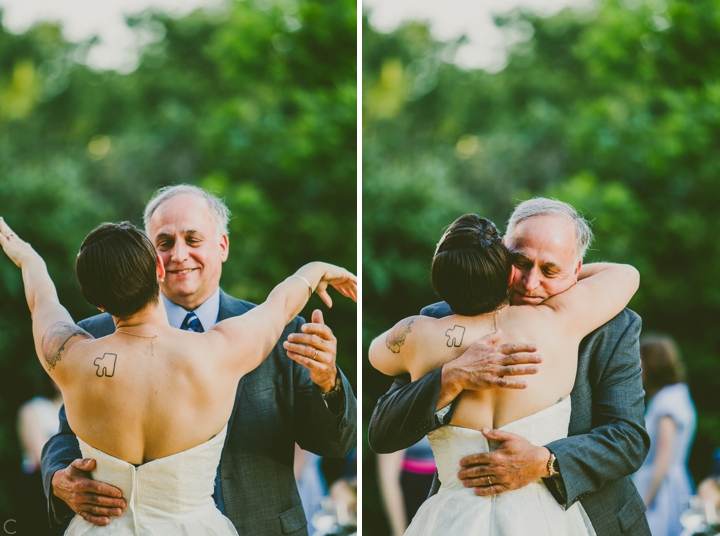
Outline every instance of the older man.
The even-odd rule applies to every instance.
[[[299,316],[288,325],[271,355],[254,371],[241,379],[216,480],[216,504],[229,517],[241,535],[307,534],[307,524],[293,475],[294,444],[323,456],[344,457],[356,443],[356,400],[348,382],[336,366],[336,339],[324,322],[319,310],[308,325]],[[228,296],[219,287],[223,263],[227,260],[229,245],[227,227],[229,212],[221,200],[194,186],[182,185],[160,189],[145,209],[145,227],[164,263],[166,275],[160,286],[170,325],[177,328],[202,332],[223,319],[244,314],[255,305]],[[95,460],[82,459],[76,438],[68,425],[63,407],[60,414],[62,430],[45,445],[42,461],[43,479],[49,504],[51,524],[61,524],[75,513],[97,525],[107,525],[127,504],[119,489],[90,479]],[[101,314],[78,323],[97,338],[112,333],[115,328],[110,315]]]
[[[649,439],[644,426],[644,406],[638,342],[642,322],[637,314],[625,308],[618,316],[583,339],[579,349],[579,361],[575,384],[571,393],[572,411],[568,437],[543,446],[533,445],[520,436],[495,429],[485,433],[487,438],[501,442],[494,452],[471,455],[462,460],[458,476],[468,486],[475,486],[477,495],[491,495],[522,487],[541,478],[558,502],[567,508],[580,499],[598,535],[649,535],[643,503],[629,476],[640,467],[649,449]],[[520,353],[508,360],[508,353],[532,349],[495,346],[497,336],[489,336],[438,370],[412,383],[406,378],[398,378],[388,393],[381,398],[373,414],[369,431],[370,446],[377,452],[388,452],[409,446],[434,429],[450,422],[456,397],[463,391],[496,388],[523,388],[521,380],[504,377],[534,372],[532,353]],[[512,305],[537,304],[575,284],[591,235],[588,225],[570,205],[553,199],[538,198],[519,204],[510,218],[504,242],[512,254],[515,267],[508,287]],[[439,318],[452,314],[446,303],[439,303],[423,309],[422,314]],[[436,478],[433,494],[439,486]]]

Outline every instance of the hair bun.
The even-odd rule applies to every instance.
[[[484,225],[478,228],[480,240],[489,242],[485,246],[489,246],[492,243],[502,242],[502,239],[499,235],[498,230],[492,222],[484,218],[480,218]]]
[[[480,217],[475,214],[467,214],[457,219],[444,235],[438,245],[436,253],[444,251],[449,251],[481,246],[487,248],[502,241],[498,229],[492,221]]]
[[[448,227],[439,244],[433,260],[431,275],[434,289],[439,296],[448,303],[453,313],[470,316],[487,313],[496,309],[508,299],[508,282],[511,272],[511,264],[508,250],[504,245],[497,229],[492,222],[473,214],[468,214],[459,218]]]

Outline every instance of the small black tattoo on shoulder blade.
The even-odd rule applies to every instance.
[[[47,365],[50,370],[54,369],[56,365],[61,359],[61,355],[70,340],[74,337],[80,335],[89,335],[86,331],[74,324],[67,322],[57,322],[49,327],[44,334],[41,344],[44,358]]]
[[[465,331],[465,327],[458,325],[456,325],[451,329],[446,330],[445,334],[448,339],[447,344],[448,347],[461,347],[464,336]]]
[[[97,367],[96,374],[99,377],[113,377],[114,375],[117,358],[117,355],[112,353],[104,353],[103,357],[99,357],[94,359],[94,365]]]
[[[412,319],[405,328],[398,332],[400,328],[396,328],[391,331],[386,337],[386,345],[388,349],[392,352],[396,354],[400,352],[402,345],[406,342],[406,338],[408,334],[412,331],[411,327],[415,320],[416,319]]]

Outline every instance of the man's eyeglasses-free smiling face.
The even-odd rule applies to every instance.
[[[161,203],[152,215],[148,230],[150,238],[163,261],[166,270],[165,281],[161,284],[163,292],[170,300],[191,311],[200,305],[215,292],[219,285],[223,262],[227,259],[229,247],[227,235],[218,236],[217,226],[207,203],[204,199],[193,195],[179,194]]]

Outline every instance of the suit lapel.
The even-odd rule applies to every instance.
[[[220,303],[217,322],[233,317],[240,316],[250,309],[243,302],[232,297],[227,294],[221,288],[220,293]],[[236,393],[235,403],[228,424],[228,432],[225,443],[227,445],[231,439],[231,435],[230,431],[233,430],[233,423],[240,404],[237,402],[240,400],[245,383],[246,375],[239,381]]]
[[[220,301],[217,322],[233,317],[242,315],[250,309],[239,300],[233,298],[220,289]]]

